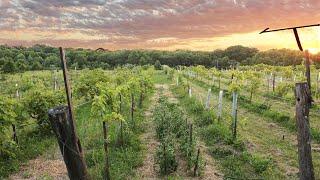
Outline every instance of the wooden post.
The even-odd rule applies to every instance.
[[[66,64],[65,53],[61,46],[59,49],[60,51],[60,55],[61,61],[63,72],[65,87],[65,89],[67,97],[68,108],[70,116],[71,122],[71,128],[72,126],[74,136],[76,136],[75,131],[75,123],[73,108],[71,97],[71,91],[70,84],[68,76],[69,76],[67,68],[67,62]]]
[[[13,124],[12,123],[12,127],[13,133],[12,138],[18,145],[18,140],[16,130],[16,126]]]
[[[166,150],[166,144],[164,141],[163,146],[164,160],[164,169],[166,175],[167,173],[167,163]]]
[[[104,180],[110,180],[109,162],[108,151],[108,128],[106,122],[103,122],[103,126],[104,142],[105,158],[105,167],[104,174],[105,172],[104,176]]]
[[[219,76],[219,91],[221,87],[221,76]]]
[[[307,81],[307,83],[309,87],[310,93],[311,91],[311,77],[310,73],[311,75],[310,70],[310,55],[308,51],[309,50],[305,50],[305,66],[306,70],[305,74]]]
[[[191,122],[189,125],[189,144],[191,148],[193,141],[192,143],[193,139],[192,140],[193,136],[192,138],[193,135],[193,125]],[[192,155],[190,150],[188,153],[188,157],[191,157]]]
[[[218,113],[218,120],[219,122],[222,118],[222,109],[223,103],[222,105],[223,101],[223,90],[220,90],[219,93],[218,111],[217,115]]]
[[[59,48],[60,54],[61,62],[63,73],[65,88],[66,93],[67,97],[68,108],[66,109],[69,113],[60,114],[55,111],[60,110],[63,108],[54,109],[52,112],[51,110],[52,116],[51,120],[53,124],[59,125],[57,121],[56,115],[62,116],[66,116],[64,122],[62,123],[68,123],[68,127],[61,129],[63,127],[58,127],[53,126],[54,132],[56,129],[57,133],[57,134],[63,132],[68,133],[63,136],[67,136],[64,138],[69,138],[70,144],[73,152],[74,149],[78,154],[80,158],[75,162],[82,163],[79,165],[82,169],[81,171],[80,169],[74,174],[69,174],[70,179],[74,178],[72,177],[77,177],[83,179],[87,179],[87,172],[86,165],[83,159],[83,155],[80,142],[77,135],[74,115],[72,102],[71,97],[71,93],[67,67],[67,63],[65,57],[65,53],[62,47]],[[73,161],[72,156],[69,160],[70,156],[65,158],[65,164],[69,163],[68,161],[74,162]],[[72,165],[70,165],[70,170],[72,170]],[[58,140],[60,136],[61,135],[57,136]],[[64,143],[68,139],[65,139]],[[50,113],[49,111],[49,115],[50,117]],[[64,145],[63,148],[64,150]]]
[[[272,75],[272,89],[274,93],[275,91],[275,82],[276,76],[274,72]]]
[[[198,148],[196,159],[196,161],[194,169],[194,176],[198,175],[196,174],[199,166],[199,159],[200,153],[200,149]]]
[[[238,94],[237,92],[233,92],[233,99],[232,110],[233,126],[233,138],[236,139],[237,133],[237,102]]]
[[[315,180],[312,161],[311,148],[311,140],[310,131],[309,114],[310,102],[312,101],[310,92],[309,87],[307,83],[296,83],[295,89],[296,103],[296,124],[298,132],[297,136],[298,142],[299,164],[300,176],[300,180]]]
[[[50,109],[48,113],[50,122],[53,130],[57,138],[59,146],[67,168],[69,177],[72,180],[76,180],[78,179],[85,180],[89,179],[86,165],[83,156],[83,152],[81,146],[80,141],[75,133],[75,131],[72,125],[73,123],[70,112],[69,108],[65,106],[60,106],[53,109]]]
[[[207,109],[209,109],[210,103],[211,89],[210,87],[208,90],[207,99],[205,107]]]

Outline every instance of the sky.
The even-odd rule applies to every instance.
[[[285,48],[298,49],[292,31],[261,34],[258,33],[266,28],[279,28],[320,23],[320,0],[37,0],[0,0],[0,44],[31,46],[35,44],[45,44],[55,46],[88,48],[92,49],[103,48],[112,50],[123,49],[149,49],[172,50],[181,49],[211,51],[215,49],[223,49],[233,45],[242,45],[265,50],[275,48]],[[303,47],[313,52],[320,51],[320,27],[303,29],[299,31]]]

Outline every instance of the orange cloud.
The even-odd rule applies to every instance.
[[[164,1],[156,0],[120,0],[116,1],[96,0],[85,0],[71,1],[49,0],[39,2],[26,0],[14,1],[0,1],[0,43],[12,45],[31,45],[37,43],[48,44],[58,46],[94,48],[101,47],[112,49],[128,49],[139,48],[172,50],[177,49],[212,50],[238,44],[266,49],[275,48],[296,48],[294,37],[291,32],[258,35],[258,32],[267,27],[272,28],[317,23],[320,18],[320,0],[288,0],[284,1],[274,0],[265,1],[249,0],[168,0]],[[317,52],[317,27],[301,31],[302,45]]]

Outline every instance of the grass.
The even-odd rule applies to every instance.
[[[124,107],[124,115],[128,121],[124,123],[126,127],[124,133],[124,137],[125,145],[121,146],[118,144],[119,126],[119,122],[113,122],[109,124],[109,151],[110,171],[112,179],[125,179],[135,175],[135,169],[143,163],[143,148],[139,136],[143,131],[144,125],[144,113],[145,109],[150,103],[149,98],[146,98],[142,108],[135,111],[135,128],[132,130],[132,123],[129,117],[129,107]],[[88,168],[89,174],[92,179],[102,179],[105,159],[102,121],[90,119],[90,106],[86,105],[79,112],[78,110],[76,115],[77,121],[78,134],[85,152],[85,158]]]
[[[298,159],[296,141],[296,135],[291,131],[286,128],[270,123],[270,119],[264,117],[260,114],[251,112],[239,105],[239,110],[238,108],[239,116],[239,128],[238,126],[240,136],[246,143],[249,148],[250,152],[267,157],[270,157],[274,163],[271,165],[276,168],[268,168],[264,173],[263,177],[267,177],[271,179],[297,179],[298,174],[294,173],[298,171]],[[315,172],[315,177],[320,177],[319,170],[320,166],[319,153],[313,153],[313,161]],[[202,96],[201,98],[205,97],[206,93],[205,88],[196,85],[196,83],[192,85],[194,94],[198,94]],[[224,98],[224,109],[228,109],[228,106],[231,102],[229,98]],[[216,101],[217,103],[217,98],[216,94],[213,94],[211,101],[212,106]],[[228,116],[227,119],[223,121],[228,123]],[[231,112],[227,111],[225,115],[229,114]],[[285,139],[282,139],[282,135],[284,135]]]
[[[30,127],[23,131],[19,131],[18,129],[18,134],[17,134],[19,142],[18,146],[15,150],[15,156],[11,158],[0,157],[0,178],[4,178],[9,176],[11,174],[18,171],[21,165],[31,159],[35,158],[40,155],[47,151],[48,149],[52,148],[55,140],[53,136],[46,135],[40,134],[35,131],[34,132],[35,127]]]
[[[272,122],[274,122],[280,125],[281,126],[286,128],[292,132],[296,132],[296,128],[295,121],[294,117],[292,117],[292,113],[283,112],[281,107],[276,110],[269,108],[271,104],[265,103],[267,102],[260,103],[253,101],[250,102],[248,97],[245,96],[240,94],[239,97],[238,102],[239,106],[240,106],[246,109],[251,112],[263,117]],[[204,88],[211,88],[213,93],[218,93],[219,89],[215,86],[211,86],[202,81],[195,79],[192,81],[197,85]],[[320,143],[320,131],[316,127],[312,127],[311,132],[312,138],[315,142]],[[226,97],[230,100],[232,100],[232,96],[229,92],[225,91],[225,93]]]
[[[110,165],[111,178],[116,179],[124,179],[134,175],[135,168],[142,164],[143,160],[143,156],[141,143],[138,136],[143,132],[143,112],[150,102],[148,98],[146,98],[142,108],[137,110],[135,113],[136,128],[131,131],[129,127],[131,122],[127,121],[127,128],[125,132],[125,137],[126,145],[119,147],[117,140],[117,135],[119,131],[118,127],[118,122],[115,122],[110,125],[110,149],[109,154],[111,167]],[[76,119],[78,135],[85,153],[85,158],[91,178],[96,179],[102,179],[103,175],[104,161],[105,154],[104,154],[102,122],[90,119],[91,106],[89,104],[79,107],[76,111]],[[18,171],[21,165],[32,159],[44,154],[50,158],[50,154],[56,153],[54,149],[58,149],[56,138],[52,135],[45,135],[39,134],[35,131],[36,127],[30,127],[28,128],[24,128],[24,131],[18,131],[19,144],[19,148],[17,148],[15,158],[8,159],[0,158],[0,177],[3,178],[7,177],[11,174]],[[124,110],[127,118],[125,119],[129,119],[129,110],[127,106]],[[48,179],[49,175],[44,175],[45,179]]]
[[[262,178],[264,174],[267,169],[273,169],[273,163],[270,158],[266,158],[262,156],[256,154],[252,154],[248,152],[245,146],[243,141],[240,139],[234,140],[232,136],[230,128],[225,124],[217,122],[213,112],[205,110],[202,104],[194,98],[189,98],[186,94],[186,90],[182,87],[176,87],[171,89],[177,96],[179,99],[182,107],[184,107],[191,117],[193,117],[195,123],[198,127],[198,131],[204,141],[207,145],[212,156],[219,161],[222,167],[222,171],[226,179],[233,178],[237,179]]]

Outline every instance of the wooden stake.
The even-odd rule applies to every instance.
[[[200,153],[200,149],[198,148],[196,159],[196,161],[194,169],[194,176],[198,175],[197,174],[198,169],[199,165],[199,159]]]
[[[308,51],[309,50],[305,50],[305,66],[306,70],[305,74],[307,81],[307,83],[309,87],[310,93],[311,91],[311,77],[310,73],[311,75],[310,70],[310,55]]]
[[[299,165],[300,175],[300,180],[315,180],[312,161],[311,148],[311,140],[310,131],[309,114],[310,102],[312,101],[308,83],[296,83],[295,89],[296,103],[296,124],[298,132],[297,138],[298,140]]]
[[[18,144],[18,140],[17,136],[16,127],[13,123],[12,125],[13,135],[12,136],[13,140]]]
[[[76,129],[75,125],[74,121],[75,123],[73,108],[71,96],[71,92],[69,80],[68,76],[69,76],[67,68],[67,62],[66,64],[65,53],[61,46],[59,49],[60,51],[60,55],[61,61],[63,72],[65,87],[65,89],[67,97],[68,108],[71,121],[71,127],[73,131],[72,130],[73,135],[73,139],[76,135],[75,129]]]
[[[275,91],[275,81],[276,77],[275,73],[271,74],[273,75],[272,78],[272,89],[274,93]]]
[[[108,151],[108,128],[106,122],[103,122],[103,128],[104,138],[104,142],[105,158],[105,163],[104,180],[110,180],[109,162]]]
[[[80,179],[85,180],[89,179],[86,165],[83,157],[83,153],[80,141],[76,135],[72,126],[72,120],[70,114],[69,108],[65,106],[60,106],[53,109],[50,109],[48,113],[50,122],[53,130],[57,138],[59,146],[67,168],[69,177],[72,180]]]
[[[237,133],[237,102],[238,94],[237,92],[233,92],[233,99],[232,110],[233,126],[233,138],[236,139]]]

